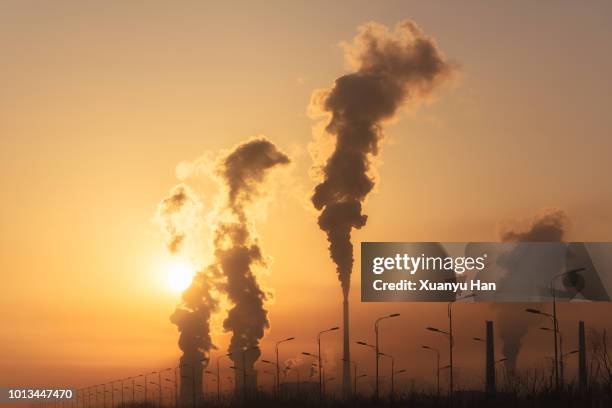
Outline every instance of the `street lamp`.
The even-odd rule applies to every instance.
[[[222,355],[217,357],[216,361],[217,381],[217,396],[218,402],[220,402],[221,396],[221,387],[220,366],[220,360],[225,357],[229,357],[231,355],[228,353]]]
[[[313,353],[306,352],[302,352],[301,354],[307,356],[315,358],[317,361],[317,365],[320,360],[320,355]],[[321,389],[322,391],[321,385],[322,387],[321,380],[321,376],[319,376],[320,381],[319,384],[319,391],[320,391],[319,395],[320,403],[322,402],[322,396]],[[319,372],[320,375],[321,369],[321,368],[320,366],[316,368]],[[314,361],[312,364],[312,367],[316,366],[315,365]]]
[[[106,408],[106,395],[108,391],[107,392],[106,385],[108,384],[104,383],[106,384],[101,384],[102,388],[103,404],[103,408]]]
[[[579,350],[575,350],[565,353],[563,351],[563,339],[562,332],[558,331],[557,332],[559,340],[559,356],[560,382],[560,386],[563,390],[564,386],[564,373],[565,365],[564,358],[569,355],[579,352]],[[544,327],[540,327],[540,330],[553,332],[554,330],[552,328]]]
[[[407,370],[405,369],[401,369],[399,370],[398,370],[394,372],[394,376],[407,372]]]
[[[172,368],[167,368],[160,370],[158,373],[158,399],[158,407],[161,408],[162,404],[162,372],[170,371],[170,372],[174,369]]]
[[[294,340],[296,338],[294,337],[288,337],[275,343],[276,367],[276,375],[275,379],[276,383],[275,392],[275,396],[276,398],[280,398],[280,375],[279,354],[279,345],[282,343]]]
[[[122,408],[125,406],[124,399],[124,392],[126,387],[124,385],[124,381],[128,380],[131,378],[129,377],[124,379],[119,380],[121,383],[121,406]]]
[[[153,381],[149,381],[148,383],[152,385],[157,385],[157,383]],[[160,408],[159,405],[158,408]]]
[[[383,353],[379,351],[380,356],[383,356],[391,359],[391,388],[390,392],[392,401],[394,398],[394,376],[395,370],[394,357],[388,354]]]
[[[135,384],[136,379],[144,376],[145,375],[141,374],[134,377],[132,377],[132,402],[134,402],[135,394],[135,387],[143,388],[142,387],[142,386],[138,384]]]
[[[319,375],[319,401],[321,405],[323,401],[323,392],[322,388],[323,384],[323,371],[321,353],[321,335],[324,333],[338,330],[340,328],[337,326],[321,331],[317,334],[318,355]]]
[[[561,354],[561,358],[560,362],[558,358],[557,345],[557,333],[560,337],[558,319],[556,307],[556,292],[554,286],[557,279],[567,276],[571,275],[575,275],[587,269],[583,267],[579,267],[562,273],[555,276],[551,279],[550,285],[550,289],[553,299],[553,315],[554,323],[555,347],[555,372],[557,373],[557,365],[560,364],[561,366],[561,377],[560,379],[561,387],[563,387],[563,373],[564,369],[563,364],[563,360],[562,343],[559,343],[559,347]],[[559,379],[557,374],[556,381],[557,389],[559,389]],[[561,336],[560,339],[561,342]]]
[[[277,390],[276,388],[277,384],[276,367],[276,363],[269,360],[263,359],[262,358],[261,362],[266,364],[273,365],[274,367],[274,371],[273,373],[269,372],[266,372],[272,374],[273,381],[273,385],[272,387],[275,400],[277,397]]]
[[[358,382],[357,381],[358,379],[367,377],[367,374],[362,374],[358,376],[356,376],[355,387],[355,394],[357,394],[357,386]]]
[[[98,396],[100,392],[98,390],[99,385],[95,385],[94,387],[96,388],[94,388],[95,394],[95,398],[96,408],[98,405]]]
[[[148,390],[147,385],[148,381],[147,377],[148,375],[157,374],[157,372],[155,371],[145,374],[144,375],[144,402],[146,405],[148,401],[147,398],[147,394]],[[194,385],[194,397],[195,395],[195,383]]]
[[[173,386],[174,406],[174,408],[177,408],[177,390],[176,375],[174,381],[167,378],[164,379],[164,381],[169,382],[174,385]],[[176,373],[176,370],[175,371]]]
[[[425,345],[423,345],[422,348],[436,353],[436,382],[437,398],[439,398],[440,390],[440,354],[438,349]]]
[[[452,312],[452,306],[455,301],[460,300],[471,298],[477,296],[473,293],[468,295],[457,298],[453,301],[448,303],[447,312],[448,310],[449,328],[448,332],[449,340],[449,371],[450,369],[449,381],[450,405],[452,408],[453,404],[454,383],[453,380],[454,379],[453,372],[453,354],[454,340],[453,335]]]
[[[550,290],[553,300],[553,315],[541,312],[535,309],[526,309],[528,312],[545,315],[550,317],[553,319],[554,349],[555,354],[554,357],[554,363],[555,381],[556,389],[559,390],[560,383],[559,372],[559,356],[557,334],[559,330],[558,320],[556,308],[556,299],[555,282],[560,278],[570,275],[574,275],[587,269],[585,267],[579,267],[553,276],[550,282]]]
[[[553,301],[553,314],[548,313],[532,308],[526,308],[525,311],[529,313],[544,316],[550,318],[552,321],[554,329],[550,329],[553,333],[554,347],[554,364],[555,386],[556,390],[559,390],[558,353],[558,339],[557,335],[558,329],[558,324],[556,314],[556,302]]]
[[[139,391],[139,393],[141,393],[140,395],[142,395],[142,392],[141,389],[144,387],[140,384],[136,384],[135,386]],[[139,398],[140,400],[140,397]]]
[[[441,370],[448,368],[449,370],[449,376],[448,389],[449,397],[452,401],[453,395],[453,336],[451,332],[442,330],[435,327],[427,327],[426,329],[430,331],[443,334],[448,337],[449,349],[449,356],[450,364],[441,368]],[[449,317],[451,308],[450,306],[452,303],[448,303]],[[452,328],[452,323],[450,327]]]
[[[393,313],[388,315],[380,317],[376,320],[374,325],[375,337],[376,359],[376,380],[375,395],[375,399],[378,400],[379,398],[379,324],[382,320],[397,317],[401,315],[398,313]]]

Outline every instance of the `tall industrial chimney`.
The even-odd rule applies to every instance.
[[[489,394],[495,393],[496,389],[495,361],[494,346],[494,340],[493,321],[486,321],[486,371],[485,375],[486,381],[486,392]]]
[[[349,322],[349,309],[348,300],[346,295],[343,300],[343,392],[344,398],[350,397],[351,393],[351,384],[350,361],[351,361],[350,354]]]

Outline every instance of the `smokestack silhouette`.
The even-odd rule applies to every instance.
[[[289,163],[289,158],[272,143],[264,138],[256,138],[237,146],[218,163],[217,174],[227,190],[225,209],[225,219],[218,226],[215,239],[216,257],[225,278],[224,289],[233,305],[223,323],[224,329],[233,333],[229,347],[230,358],[234,361],[236,377],[235,388],[237,395],[245,395],[245,391],[254,390],[256,386],[254,364],[260,355],[258,344],[269,324],[264,304],[266,295],[257,281],[256,268],[265,268],[266,264],[259,244],[252,231],[252,222],[249,218],[249,207],[260,194],[260,190],[267,174],[272,168]],[[248,384],[243,384],[245,376]],[[246,390],[241,389],[246,386]]]
[[[218,301],[213,295],[220,274],[213,265],[195,275],[190,286],[182,293],[182,304],[177,308],[170,318],[171,322],[176,325],[180,333],[178,344],[183,353],[180,359],[181,382],[180,395],[181,406],[188,406],[195,397],[196,403],[203,400],[202,380],[203,370],[209,365],[210,351],[214,347],[210,334],[210,316],[218,308]]]
[[[502,352],[507,359],[507,366],[510,373],[515,372],[517,359],[522,345],[522,340],[528,331],[530,327],[540,323],[541,318],[536,315],[526,316],[524,308],[540,308],[542,304],[506,303],[493,305],[497,309],[499,332],[503,343]],[[526,229],[507,228],[500,231],[500,239],[505,242],[558,242],[563,241],[569,222],[568,218],[564,211],[557,209],[549,209],[543,211],[540,215],[536,216]],[[503,279],[512,279],[511,275]]]
[[[211,314],[217,307],[217,301],[213,294],[219,278],[219,273],[214,265],[195,274],[190,285],[182,294],[181,303],[170,317],[171,322],[176,325],[180,333],[178,345],[183,353],[180,359],[180,370],[182,379],[179,399],[183,407],[192,404],[193,399],[200,402],[203,397],[202,386],[202,371],[208,364],[210,351],[214,346],[211,339],[209,323]],[[187,184],[179,184],[172,189],[169,195],[160,202],[157,213],[157,219],[166,235],[166,246],[169,252],[174,255],[182,251],[185,240],[197,223],[198,214],[201,204],[197,196]]]
[[[325,130],[336,137],[335,149],[323,167],[323,180],[316,186],[312,199],[313,206],[321,212],[318,221],[319,226],[327,235],[331,257],[336,266],[343,294],[344,361],[343,370],[343,388],[346,396],[350,391],[349,318],[348,299],[353,262],[352,229],[364,227],[368,217],[362,213],[362,204],[375,183],[370,171],[372,157],[377,156],[383,135],[383,122],[392,119],[403,104],[417,103],[430,95],[435,88],[450,77],[453,69],[439,50],[434,40],[424,34],[414,22],[406,20],[397,25],[394,32],[390,32],[387,27],[376,23],[369,23],[360,27],[357,35],[350,44],[344,44],[346,57],[356,70],[337,78],[331,88],[313,92],[310,108],[330,118]]]
[[[182,405],[191,404],[195,398],[196,403],[202,400],[202,373],[208,364],[210,351],[214,347],[210,333],[210,317],[218,308],[218,297],[220,293],[226,294],[233,304],[224,323],[224,329],[233,333],[229,349],[237,371],[235,391],[240,393],[244,384],[242,373],[246,372],[249,383],[254,389],[256,381],[253,365],[259,355],[259,350],[248,350],[243,359],[242,350],[255,348],[269,325],[264,304],[266,295],[258,284],[254,268],[266,266],[260,247],[251,229],[250,211],[254,199],[260,196],[260,189],[268,170],[276,166],[289,163],[288,157],[262,136],[239,145],[217,161],[216,175],[226,196],[219,212],[214,214],[217,218],[214,234],[214,262],[196,274],[191,283],[182,295],[182,301],[170,318],[180,331],[179,346],[183,353],[180,360],[181,382],[180,399]],[[159,204],[157,217],[167,236],[167,247],[170,253],[175,254],[181,250],[189,230],[198,222],[200,203],[195,193],[186,184],[180,184]]]

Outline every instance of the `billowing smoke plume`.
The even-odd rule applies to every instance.
[[[383,135],[383,122],[392,119],[402,105],[419,102],[430,95],[432,91],[449,78],[453,70],[432,38],[425,35],[414,22],[407,20],[398,24],[394,32],[390,32],[385,26],[374,23],[363,25],[351,44],[344,45],[347,58],[356,71],[337,78],[330,89],[316,91],[312,97],[311,110],[318,111],[330,117],[325,130],[336,137],[335,149],[323,167],[323,181],[316,186],[312,199],[313,205],[321,212],[318,222],[320,227],[327,235],[331,257],[335,264],[345,300],[344,307],[344,358],[348,362],[348,308],[347,304],[353,260],[353,249],[351,241],[351,232],[353,228],[359,229],[366,224],[367,216],[362,213],[362,203],[375,184],[370,171],[372,157],[377,156]],[[344,386],[347,390],[350,385],[348,363],[345,363]]]
[[[162,200],[158,206],[157,216],[157,220],[166,235],[166,243],[168,251],[172,254],[179,252],[184,243],[187,233],[193,230],[197,214],[201,206],[196,194],[192,191],[190,187],[184,184],[179,184],[172,189],[167,197]]]
[[[254,386],[256,380],[253,365],[259,355],[258,344],[269,324],[264,306],[266,295],[257,281],[255,269],[266,267],[261,249],[253,233],[249,214],[254,200],[260,196],[260,189],[268,171],[274,167],[289,163],[288,157],[269,141],[260,137],[241,144],[218,160],[216,175],[226,196],[223,200],[219,211],[214,213],[214,261],[195,275],[190,285],[182,295],[182,301],[170,318],[180,331],[179,346],[183,353],[181,360],[181,400],[183,404],[192,401],[194,393],[191,384],[196,384],[195,395],[198,402],[202,396],[202,373],[208,364],[210,350],[214,347],[210,333],[210,317],[218,308],[220,295],[226,295],[233,304],[224,323],[224,329],[233,333],[229,349],[233,361],[239,372],[246,371],[249,384]],[[180,184],[160,203],[157,217],[167,235],[167,248],[173,254],[181,250],[188,233],[199,220],[200,203],[195,193],[186,184]],[[243,387],[243,375],[236,375],[236,389]]]
[[[182,304],[177,308],[170,318],[171,322],[176,325],[180,333],[178,345],[183,353],[180,359],[180,365],[181,377],[188,380],[181,381],[180,398],[183,406],[195,396],[196,401],[202,401],[203,391],[201,387],[203,370],[207,367],[210,359],[210,350],[214,347],[210,333],[210,318],[212,313],[217,310],[218,302],[215,294],[219,285],[220,274],[217,268],[213,265],[197,273],[194,277],[191,284],[182,295]],[[195,391],[191,388],[196,385]]]
[[[534,219],[526,229],[521,230],[517,230],[513,228],[502,228],[500,232],[500,237],[502,241],[507,242],[559,242],[563,240],[567,227],[569,223],[569,219],[564,211],[557,209],[549,209],[544,211]]]
[[[499,333],[503,343],[502,352],[507,359],[508,370],[515,371],[517,359],[521,348],[523,339],[530,327],[541,324],[540,319],[537,315],[526,316],[525,308],[536,308],[547,307],[544,305],[532,304],[494,304],[497,311],[498,317]],[[534,219],[526,229],[504,228],[500,231],[500,239],[505,242],[556,242],[563,241],[569,222],[568,218],[564,211],[556,209],[551,209],[543,212]],[[507,279],[513,279],[510,275]]]
[[[180,359],[181,376],[187,380],[181,381],[180,397],[182,406],[195,397],[199,402],[203,396],[201,386],[193,390],[193,384],[202,384],[202,370],[208,363],[210,350],[214,347],[211,338],[209,325],[211,314],[217,309],[218,301],[214,295],[219,281],[219,273],[214,265],[197,273],[189,286],[182,295],[181,303],[176,309],[170,318],[171,322],[176,325],[180,333],[178,345],[183,354]],[[199,212],[201,204],[195,192],[186,184],[179,184],[172,189],[169,195],[160,202],[157,213],[157,220],[166,235],[166,245],[169,252],[173,255],[180,255],[184,250],[184,243],[189,234],[194,233],[200,216]]]
[[[261,353],[257,347],[269,324],[264,304],[266,297],[257,280],[255,269],[266,267],[260,246],[253,234],[251,222],[248,218],[248,208],[260,194],[260,189],[268,171],[275,167],[289,163],[289,158],[267,139],[257,138],[238,146],[219,162],[217,170],[219,178],[227,188],[226,219],[218,225],[215,242],[216,250],[216,258],[225,278],[224,288],[229,299],[233,304],[223,324],[226,331],[233,332],[229,348],[230,357],[237,368],[236,385],[238,390],[243,386],[254,389],[256,380],[253,365]],[[248,383],[244,385],[243,376],[245,371]]]

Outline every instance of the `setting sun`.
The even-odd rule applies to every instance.
[[[168,264],[166,268],[166,283],[169,289],[175,292],[181,292],[187,288],[191,282],[194,272],[193,267],[186,261],[178,259],[173,259]]]

